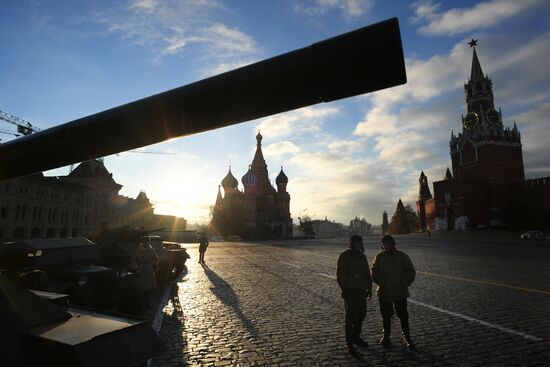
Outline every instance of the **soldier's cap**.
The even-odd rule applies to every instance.
[[[389,245],[395,246],[396,244],[395,240],[394,239],[391,235],[386,235],[382,237],[381,242],[382,243],[391,244]]]

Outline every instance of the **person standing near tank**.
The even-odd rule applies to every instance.
[[[367,310],[366,299],[370,300],[372,295],[372,281],[368,262],[364,252],[363,238],[358,235],[352,235],[349,241],[349,249],[341,253],[337,262],[337,281],[342,291],[341,295],[345,303],[345,335],[348,352],[355,356],[358,354],[353,344],[363,347],[368,347],[368,343],[360,337],[363,322],[366,316]]]
[[[141,238],[140,243],[134,254],[134,261],[136,268],[136,272],[139,277],[139,281],[138,283],[144,299],[145,307],[147,308],[151,308],[150,299],[150,294],[157,286],[156,277],[155,273],[158,269],[158,263],[159,261],[156,252],[151,245],[150,239],[147,235]]]
[[[376,255],[372,267],[372,278],[374,282],[378,284],[377,293],[379,300],[379,304],[383,322],[383,335],[379,342],[382,346],[386,347],[390,346],[391,322],[394,310],[400,320],[403,338],[403,346],[408,349],[415,348],[410,335],[409,320],[409,315],[407,309],[407,299],[409,295],[408,287],[414,282],[416,273],[415,269],[411,260],[407,254],[396,249],[396,243],[394,239],[391,235],[385,235],[381,240],[381,245],[382,251]]]
[[[199,263],[205,264],[204,257],[206,251],[209,244],[208,238],[206,237],[204,233],[202,233],[199,237],[198,242],[199,240]]]

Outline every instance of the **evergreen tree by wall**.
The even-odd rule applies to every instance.
[[[395,235],[396,234],[406,234],[411,233],[411,224],[409,220],[409,214],[402,202],[400,198],[399,200],[395,212],[392,217],[391,221],[389,225],[389,234]]]
[[[410,230],[413,232],[416,232],[420,230],[420,223],[419,218],[415,210],[408,204],[404,207],[407,213],[407,218],[409,222],[410,226]]]

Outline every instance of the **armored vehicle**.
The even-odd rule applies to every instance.
[[[159,264],[157,274],[157,280],[159,284],[165,284],[172,280],[176,279],[181,273],[187,273],[187,267],[185,264],[186,260],[190,258],[186,249],[182,247],[179,243],[167,241],[163,241],[161,237],[157,235],[149,235],[148,237],[152,246],[155,250],[159,259]]]
[[[70,239],[32,239],[0,244],[0,266],[8,277],[25,288],[65,294],[69,295],[69,304],[104,309],[111,309],[118,308],[121,312],[134,314],[140,312],[143,306],[136,287],[134,283],[135,275],[129,272],[120,272],[105,266],[104,262],[100,255],[100,249],[96,244],[84,238],[72,238]]]
[[[189,256],[185,248],[174,242],[162,241],[161,237],[157,235],[150,235],[150,233],[159,231],[157,229],[153,230],[133,229],[126,227],[119,227],[121,228],[108,229],[101,232],[95,240],[101,249],[101,253],[106,265],[122,272],[131,271],[135,264],[132,264],[132,257],[137,250],[139,245],[142,241],[149,240],[159,259],[158,269],[156,273],[158,284],[165,284],[180,275],[183,271],[187,271],[185,263]]]
[[[4,276],[0,274],[0,320],[2,341],[0,345],[0,366],[21,367],[58,367],[62,366],[81,367],[140,367],[147,366],[147,360],[161,353],[164,349],[157,335],[146,320],[123,315],[72,307],[60,307],[51,301],[52,297],[45,292],[40,292],[40,296],[17,285]]]

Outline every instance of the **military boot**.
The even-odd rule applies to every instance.
[[[347,345],[347,349],[349,353],[349,354],[355,357],[356,357],[360,354],[358,352],[353,345],[354,344],[349,344]]]
[[[384,318],[383,321],[383,329],[384,327],[383,334],[384,332],[383,337],[379,340],[379,344],[380,344],[384,347],[389,347],[390,345],[391,325],[391,318]]]
[[[406,349],[410,349],[410,350],[414,349],[414,345],[410,336],[410,332],[408,319],[401,319],[401,325],[403,337],[403,347]]]

